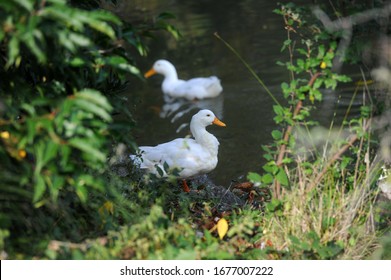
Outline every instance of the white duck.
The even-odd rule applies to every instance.
[[[131,157],[136,163],[140,164],[140,168],[145,170],[150,173],[160,176],[158,170],[163,171],[163,177],[169,175],[165,172],[164,163],[168,164],[170,170],[176,169],[179,170],[179,178],[185,179],[196,175],[208,173],[216,167],[218,160],[217,156],[219,143],[216,137],[207,131],[206,127],[212,124],[220,126],[227,126],[217,118],[211,110],[201,110],[192,117],[190,125],[191,132],[195,139],[187,138],[178,138],[166,143],[160,144],[156,146],[139,146],[140,156],[131,155]],[[183,181],[185,191],[189,191],[186,181]]]
[[[218,78],[214,76],[208,77],[195,78],[185,81],[178,78],[177,72],[173,64],[166,60],[161,59],[156,61],[153,66],[149,71],[145,73],[144,77],[148,78],[157,73],[163,75],[164,79],[162,85],[162,90],[165,95],[174,98],[185,98],[189,100],[211,98],[218,96],[222,92],[222,87]]]

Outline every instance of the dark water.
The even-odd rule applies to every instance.
[[[193,115],[201,108],[211,109],[221,120],[227,124],[226,128],[209,126],[208,130],[218,138],[220,143],[218,167],[209,174],[216,184],[226,185],[251,171],[261,173],[263,161],[261,145],[270,143],[272,139],[270,133],[276,127],[273,121],[274,114],[272,109],[273,101],[233,53],[212,34],[216,32],[233,46],[253,68],[269,88],[277,97],[281,95],[280,84],[284,81],[289,81],[289,74],[286,69],[276,64],[277,61],[288,61],[288,54],[280,52],[282,43],[286,38],[286,33],[281,16],[274,14],[273,10],[278,7],[275,1],[210,1],[202,0],[180,1],[160,1],[145,0],[141,1],[131,1],[131,11],[141,11],[137,16],[170,12],[176,15],[176,19],[170,22],[182,32],[183,38],[177,41],[168,35],[161,35],[150,42],[150,54],[144,59],[138,62],[144,72],[150,68],[155,60],[163,58],[169,60],[176,66],[179,78],[186,79],[193,77],[215,75],[222,79],[223,93],[219,98],[197,103],[179,103],[168,105],[164,103],[160,87],[163,76],[154,76],[144,83],[132,82],[126,94],[138,104],[133,109],[138,128],[135,134],[138,145],[154,145],[180,137],[184,137],[189,131],[188,123]],[[351,92],[347,88],[347,94],[328,92],[325,97],[326,101],[318,111],[317,118],[327,127],[334,114],[338,97],[341,96],[340,103],[349,103]],[[344,114],[344,109],[338,109],[340,114]],[[130,12],[129,17],[136,16]]]

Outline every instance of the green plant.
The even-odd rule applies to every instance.
[[[142,43],[142,32],[167,29],[169,24],[164,25],[164,16],[157,22],[158,26],[139,24],[142,31],[138,32],[137,25],[125,23],[112,13],[99,8],[97,1],[86,1],[79,3],[63,0],[11,0],[0,2],[0,75],[2,79],[0,85],[0,155],[1,159],[0,178],[0,220],[4,249],[12,257],[40,254],[50,239],[69,239],[77,242],[92,234],[101,234],[113,226],[114,219],[100,211],[107,201],[115,201],[115,214],[119,220],[130,218],[126,213],[132,206],[119,195],[126,182],[122,182],[111,172],[107,162],[111,144],[123,142],[130,146],[134,145],[131,134],[134,123],[126,103],[118,95],[118,90],[122,88],[128,75],[140,76],[127,42],[132,44],[140,54],[145,55],[147,51]],[[122,112],[124,117],[113,123],[113,112]]]
[[[363,228],[373,214],[371,209],[377,192],[373,187],[379,166],[373,159],[373,149],[370,127],[371,114],[364,114],[360,117],[348,120],[349,108],[346,114],[344,122],[340,129],[335,130],[332,123],[328,131],[322,132],[310,128],[316,124],[310,117],[310,111],[316,108],[316,102],[322,100],[322,89],[336,90],[337,82],[346,82],[350,80],[347,76],[337,74],[332,72],[332,64],[335,60],[338,34],[326,32],[305,20],[301,10],[292,5],[286,5],[275,11],[283,16],[288,38],[284,43],[282,50],[288,49],[289,61],[281,64],[290,71],[291,82],[282,84],[282,92],[289,106],[283,107],[277,105],[273,108],[276,114],[275,120],[277,124],[283,127],[283,132],[276,130],[271,133],[275,141],[274,147],[265,147],[267,163],[264,167],[266,174],[261,178],[261,183],[273,183],[275,197],[281,199],[283,204],[282,214],[271,213],[269,222],[270,227],[265,238],[269,238],[281,254],[286,255],[281,251],[287,239],[288,258],[326,259],[339,257],[344,258],[361,258],[368,254],[370,245],[357,249],[357,242],[371,244],[375,241],[374,231],[366,232]],[[304,146],[305,154],[301,153],[298,141],[300,139],[299,130],[308,138],[308,144]],[[325,140],[321,146],[316,145],[316,136]],[[281,232],[281,238],[278,242],[272,235]],[[312,30],[311,40],[304,33],[308,29]],[[362,112],[366,112],[369,107],[364,104]]]
[[[350,104],[341,127],[335,129],[333,119],[328,129],[317,128],[317,123],[310,114],[315,110],[326,92],[335,90],[339,82],[350,82],[350,77],[333,72],[333,66],[340,58],[337,48],[341,33],[337,32],[328,32],[311,16],[311,12],[293,4],[287,4],[274,11],[283,17],[287,36],[280,51],[288,51],[288,62],[277,62],[286,68],[290,75],[290,81],[281,84],[283,101],[278,100],[251,68],[227,42],[223,41],[241,60],[274,100],[275,121],[279,129],[271,131],[274,143],[262,146],[267,163],[263,166],[264,174],[249,173],[247,178],[253,183],[272,188],[273,198],[266,205],[264,218],[260,219],[264,234],[259,237],[260,244],[264,244],[264,258],[304,259],[362,258],[369,254],[376,240],[376,231],[367,225],[373,218],[373,206],[377,192],[375,185],[380,166],[374,158],[376,147],[371,129],[372,105],[363,104],[361,117],[349,117]],[[352,102],[356,96],[359,86],[353,94]],[[365,94],[370,94],[364,82]]]

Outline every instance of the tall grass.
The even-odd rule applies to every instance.
[[[340,163],[328,164],[328,158],[323,158],[312,165],[310,173],[307,166],[301,159],[297,157],[295,169],[289,172],[290,176],[291,188],[284,191],[282,211],[278,215],[274,213],[262,221],[265,229],[263,239],[270,240],[274,247],[280,251],[286,250],[291,251],[290,258],[301,259],[306,252],[313,254],[320,254],[314,244],[317,240],[321,246],[327,249],[329,245],[336,245],[340,249],[334,254],[323,253],[316,257],[323,258],[362,259],[368,256],[376,245],[377,239],[374,221],[374,212],[375,202],[378,190],[370,183],[370,177],[378,168],[375,163],[369,163],[367,169],[354,172],[354,177],[349,177],[347,171],[336,175],[335,166]],[[313,182],[318,179],[321,174],[321,182],[315,186]],[[310,234],[314,234],[319,240],[310,238]],[[299,239],[299,244],[294,244],[295,239]],[[326,173],[323,167],[328,166]],[[357,183],[352,187],[352,181]]]
[[[328,131],[305,128],[300,137],[304,137],[308,141],[305,146],[306,154],[299,150],[298,145],[292,145],[289,151],[293,162],[285,167],[289,180],[290,186],[283,189],[281,201],[282,206],[280,212],[273,210],[263,221],[264,233],[263,240],[267,240],[278,252],[287,252],[288,257],[294,259],[312,258],[319,259],[363,259],[368,257],[378,245],[379,232],[375,224],[376,217],[375,212],[379,189],[376,182],[380,173],[382,161],[375,152],[379,144],[372,140],[371,119],[363,118],[348,120],[350,107],[349,105],[343,123],[349,126],[343,125],[337,129],[333,128],[333,121]],[[317,139],[322,139],[321,144],[317,143]]]

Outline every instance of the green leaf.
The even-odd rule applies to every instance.
[[[88,197],[88,193],[87,189],[84,185],[78,184],[76,188],[76,193],[80,200],[81,201],[84,203],[86,202]]]
[[[274,177],[269,173],[267,173],[263,175],[262,178],[262,182],[265,184],[270,184],[274,181]]]
[[[54,6],[51,6],[44,8],[40,14],[42,17],[47,18],[56,22],[61,23],[69,28],[71,26],[73,30],[82,31],[84,30],[84,20],[86,20],[84,13],[80,12],[75,12],[75,10],[64,5],[58,5]]]
[[[88,15],[93,18],[98,20],[111,22],[117,25],[122,25],[122,23],[120,19],[114,14],[108,11],[104,10],[100,9],[102,10],[96,10],[89,13]]]
[[[274,212],[278,211],[279,207],[280,209],[282,205],[282,202],[279,200],[275,198],[271,198],[273,199],[268,203],[266,205],[266,209],[270,212]]]
[[[273,130],[272,133],[271,133],[274,140],[280,140],[282,137],[282,135],[281,131],[277,130]]]
[[[169,171],[169,166],[166,161],[163,163],[163,168],[166,173]]]
[[[44,193],[46,189],[46,185],[43,177],[41,174],[37,174],[37,176],[35,176],[35,183],[33,199],[33,203],[35,203],[39,201],[43,196]]]
[[[297,59],[297,66],[301,68],[300,69],[298,69],[302,71],[306,69],[304,60],[302,59]]]
[[[295,49],[301,54],[305,56],[309,55],[308,54],[308,51],[306,49],[300,48]]]
[[[140,74],[140,70],[136,67],[130,64],[126,63],[127,64],[121,64],[117,65],[117,68],[127,72],[135,75],[139,75]]]
[[[249,172],[247,176],[247,179],[254,183],[257,183],[262,181],[262,176],[257,173],[251,172]]]
[[[345,75],[333,75],[333,78],[337,80],[338,81],[343,82],[347,83],[345,82],[350,82],[351,80],[351,78]]]
[[[97,160],[103,162],[106,160],[106,155],[97,149],[91,146],[89,143],[88,139],[80,138],[74,138],[69,140],[69,144],[74,147],[88,154]]]
[[[80,34],[73,32],[69,32],[67,36],[67,39],[72,42],[79,46],[83,47],[87,47],[91,45],[92,45],[92,41],[87,37]]]
[[[76,99],[75,101],[74,99],[74,104],[80,108],[84,110],[92,113],[106,121],[111,121],[111,115],[104,109],[95,104],[83,99]]]
[[[275,174],[275,178],[278,179],[276,180],[282,184],[280,185],[287,186],[289,185],[289,181],[286,173],[284,169],[280,167],[276,175]]]
[[[294,245],[299,246],[301,242],[300,241],[297,237],[292,235],[288,235],[288,236],[290,240]]]
[[[19,46],[20,42],[18,37],[17,36],[13,36],[10,40],[9,44],[8,45],[8,61],[6,66],[7,68],[15,63],[16,60],[19,55]]]
[[[58,38],[60,45],[61,45],[67,49],[72,52],[75,52],[76,48],[76,47],[72,40],[68,40],[68,32],[61,32],[58,34]]]
[[[325,53],[325,47],[322,43],[321,45],[319,45],[318,49],[318,53],[317,57],[318,59],[322,59],[324,57]]]
[[[319,78],[317,79],[316,79],[313,85],[313,88],[316,89],[320,88],[324,81],[324,80]]]
[[[283,91],[289,90],[289,88],[290,88],[288,83],[284,82],[282,84],[281,82],[281,87]]]
[[[103,191],[104,189],[101,180],[97,180],[95,177],[89,174],[83,174],[78,177],[78,181],[80,185],[86,186],[99,190]]]
[[[292,42],[292,40],[290,39],[288,39],[284,41],[283,44],[283,45],[280,50],[281,52],[285,50]]]
[[[58,197],[59,191],[60,189],[64,187],[65,183],[65,178],[62,176],[55,176],[54,178],[51,186],[50,189],[51,196],[53,201],[56,201]]]
[[[165,29],[170,33],[172,33],[170,34],[174,36],[173,37],[177,40],[181,37],[181,33],[180,35],[179,29],[178,31],[174,26],[167,24]]]
[[[138,68],[128,63],[126,59],[124,57],[118,56],[113,56],[108,59],[108,63],[114,67],[128,72],[136,75],[139,74],[140,74],[140,72]]]
[[[41,141],[39,141],[34,147],[34,151],[36,163],[35,166],[34,175],[35,177],[40,176],[41,169],[42,169],[44,165],[43,158],[44,151],[45,147],[43,142]]]
[[[360,109],[361,116],[364,118],[369,118],[371,115],[372,111],[372,107],[370,106],[361,106]]]
[[[66,145],[62,145],[60,151],[61,157],[60,166],[65,170],[66,168],[66,171],[73,171],[73,167],[70,163],[69,165],[69,157],[71,156],[72,148]]]
[[[85,22],[90,26],[90,27],[104,34],[105,34],[112,39],[115,39],[115,33],[111,26],[109,25],[105,22],[99,20],[95,20],[91,18],[89,18],[89,20]]]
[[[74,67],[79,67],[84,66],[86,65],[86,61],[83,58],[79,57],[75,57],[73,58],[69,61],[69,64]]]
[[[55,157],[56,157],[58,150],[59,146],[57,143],[50,141],[48,142],[46,142],[45,150],[44,151],[42,160],[43,164],[43,166],[47,164],[49,161]]]
[[[337,85],[337,81],[332,78],[328,78],[330,79],[327,79],[324,81],[325,85],[326,88],[330,88],[334,90],[335,89]]]
[[[276,174],[278,172],[278,168],[275,164],[274,161],[273,163],[269,163],[265,165],[262,167],[265,171],[266,172],[272,174]]]
[[[67,1],[65,0],[47,0],[45,1],[51,3],[56,4],[60,4],[65,5]]]
[[[282,106],[278,105],[273,105],[273,110],[276,114],[277,115],[284,115],[284,108]]]
[[[34,7],[33,4],[34,6],[34,1],[26,0],[13,0],[14,2],[18,4],[22,7],[26,9],[26,10],[30,12],[32,11]]]
[[[27,127],[27,142],[31,144],[31,142],[32,144],[36,133],[36,126],[37,122],[36,121],[31,119],[32,118],[28,118],[26,121]]]
[[[155,166],[156,170],[158,173],[161,178],[164,174],[164,172],[160,166],[156,165]]]
[[[33,34],[29,34],[28,36],[24,36],[23,42],[28,46],[30,50],[35,56],[40,63],[45,63],[46,61],[46,56],[44,52],[37,44],[34,37],[33,38]],[[38,35],[40,32],[41,31],[37,31]],[[39,34],[38,36],[40,36]]]
[[[111,105],[108,101],[106,97],[102,95],[99,91],[91,89],[85,89],[76,93],[75,92],[75,96],[79,98],[82,98],[95,104],[100,106],[108,111],[110,111],[112,110],[112,106]]]

